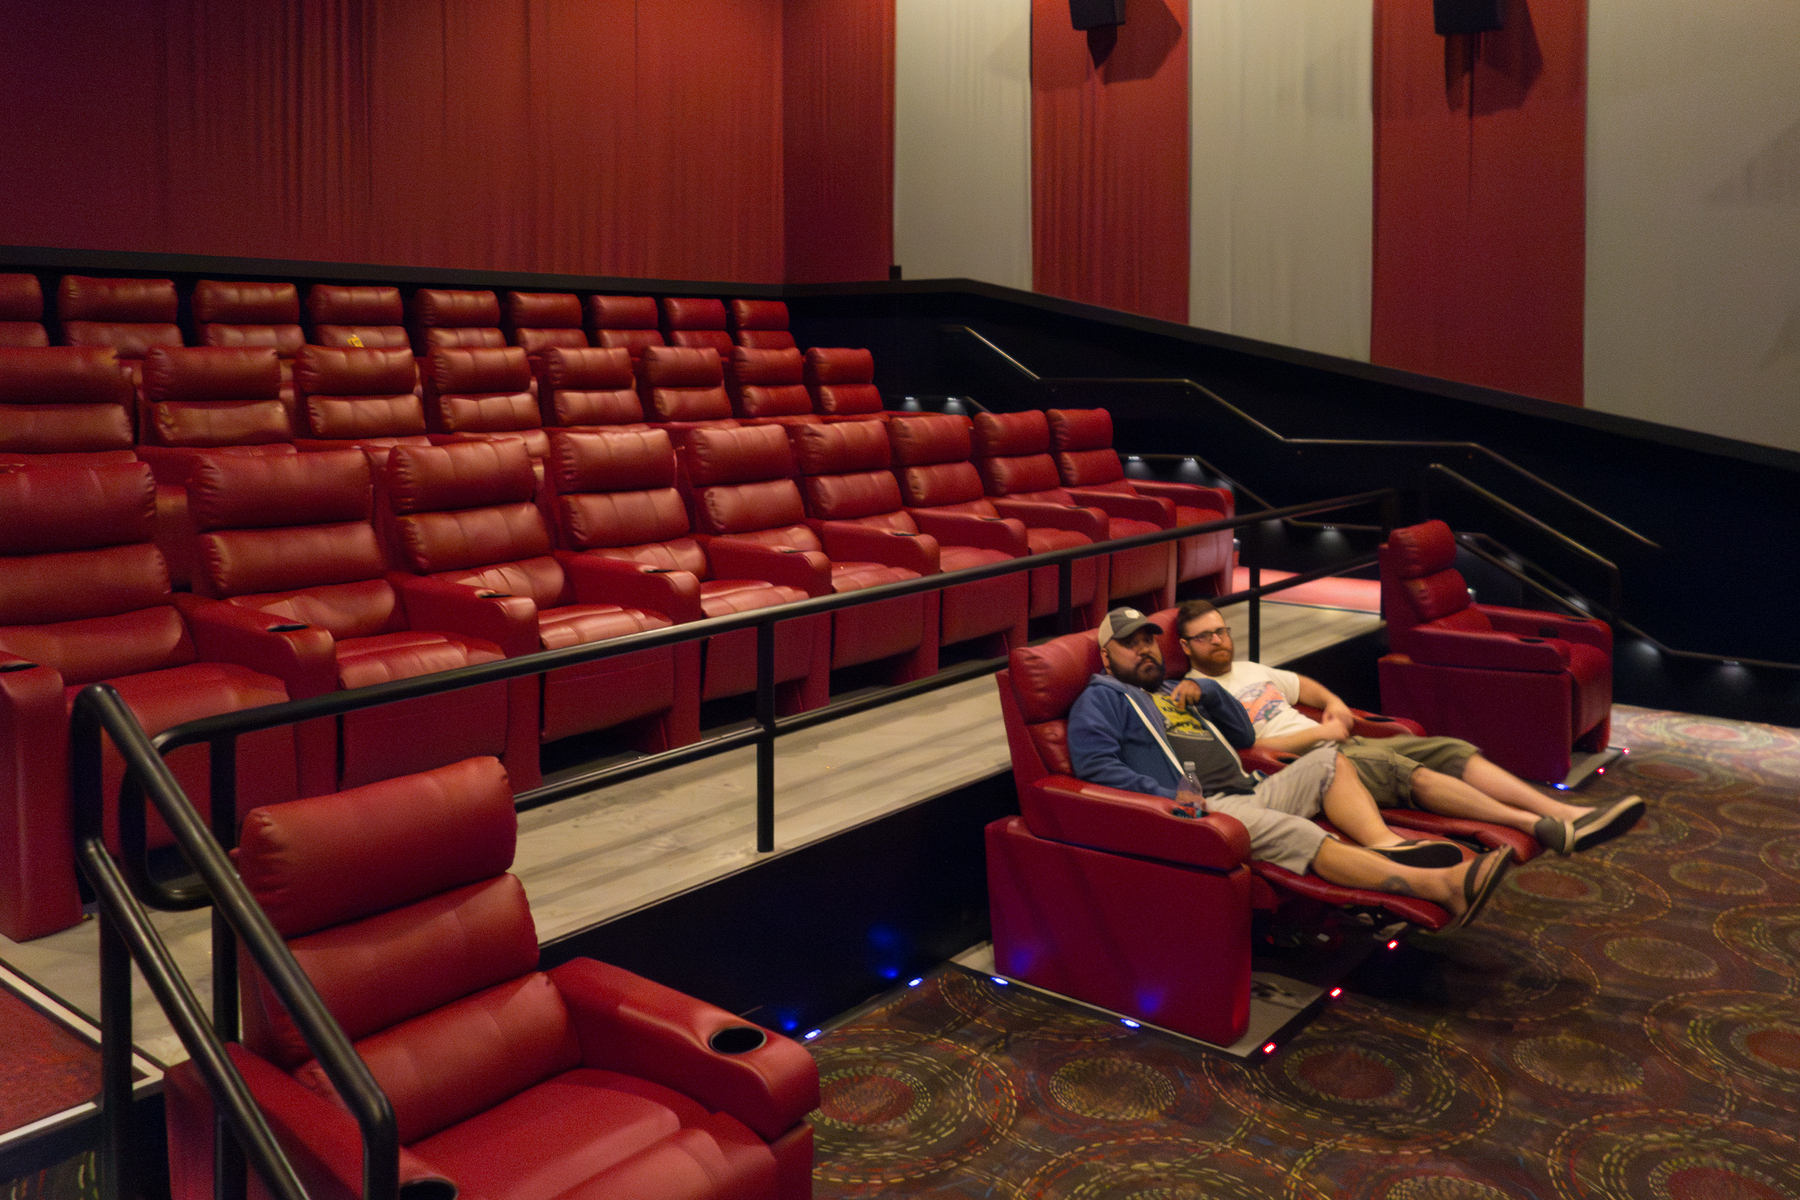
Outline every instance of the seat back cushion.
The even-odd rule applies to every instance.
[[[732,416],[718,354],[710,348],[666,346],[646,348],[636,365],[640,396],[645,414],[653,421],[695,421],[728,419]]]
[[[299,291],[292,282],[234,281],[199,280],[192,294],[192,311],[202,345],[222,347],[271,347],[283,358],[291,358],[306,341],[300,325]]]
[[[712,298],[688,297],[665,297],[661,303],[664,333],[680,330],[716,330],[723,331],[727,329],[727,311],[722,301]]]
[[[803,359],[797,350],[765,350],[738,346],[727,361],[727,376],[735,415],[748,418],[753,417],[807,415],[812,413],[812,402],[803,380]]]
[[[644,419],[629,351],[622,347],[567,348],[551,346],[542,352],[540,396],[544,398],[546,426],[609,425],[641,423]]]
[[[36,275],[28,273],[0,273],[0,322],[22,322],[41,323],[43,316],[43,298],[41,284]]]
[[[988,494],[998,496],[1033,496],[1059,490],[1062,484],[1054,462],[1049,454],[1006,456],[976,459],[976,466]]]
[[[393,349],[305,346],[296,355],[295,376],[302,418],[312,437],[336,439],[422,435],[426,429],[424,410],[417,391],[417,363],[409,348]]]
[[[131,408],[134,392],[112,349],[84,347],[17,347],[0,357],[0,450],[24,454],[90,452],[130,449],[134,444]]]
[[[784,302],[776,300],[739,299],[731,300],[729,307],[729,327],[735,332],[750,330],[787,330],[789,326],[789,312]]]
[[[144,368],[145,423],[143,442],[154,445],[204,447],[268,444],[292,440],[292,430],[287,409],[280,399],[281,381],[279,359],[269,348],[179,347],[154,347],[146,354]]]
[[[855,520],[895,513],[900,519],[892,525],[911,531],[913,523],[898,512],[901,506],[898,482],[887,466],[891,452],[885,426],[879,422],[848,422],[844,423],[796,426],[791,433],[804,482],[804,493],[810,515],[823,520]]]
[[[805,353],[806,384],[813,394],[816,411],[829,415],[856,415],[882,412],[883,407],[879,391],[873,384],[873,358],[867,349],[814,347]]]
[[[1379,551],[1384,615],[1398,633],[1418,624],[1441,620],[1454,629],[1490,629],[1491,623],[1477,610],[1472,608],[1465,580],[1453,567],[1456,551],[1455,535],[1443,521],[1435,520],[1392,531]]]
[[[654,298],[645,296],[621,296],[593,295],[587,299],[587,316],[593,329],[652,331],[658,330],[658,311]]]
[[[564,574],[551,556],[551,539],[535,499],[536,481],[527,451],[519,441],[472,441],[439,446],[401,446],[394,449],[384,466],[383,489],[394,515],[395,549],[403,567],[420,574],[439,575],[531,598],[542,608],[558,604],[564,590]]]
[[[498,328],[500,324],[500,308],[496,293],[486,290],[462,290],[421,288],[413,295],[412,308],[415,322],[423,328]]]
[[[541,293],[508,291],[505,298],[505,316],[507,325],[515,331],[565,329],[581,330],[582,326],[582,312],[579,298],[574,293]]]
[[[1050,430],[1052,451],[1082,451],[1113,448],[1113,425],[1109,410],[1101,408],[1089,409],[1048,409],[1045,414]]]
[[[435,400],[430,414],[443,432],[501,432],[540,428],[541,420],[536,401],[531,392],[531,372],[525,350],[517,346],[444,348],[433,350],[429,362]]]
[[[1101,669],[1100,649],[1092,634],[1071,634],[1037,645],[1012,650],[1009,661],[1010,681],[1019,710],[1046,769],[1053,774],[1073,774],[1067,741],[1067,716],[1075,700],[1086,687],[1089,677]]]
[[[403,302],[398,288],[390,286],[314,284],[309,290],[307,297],[308,314],[314,323],[344,326],[374,326],[385,327],[402,325],[404,318]]]
[[[563,544],[570,550],[598,550],[683,541],[681,567],[705,576],[704,560],[690,539],[687,513],[675,485],[676,467],[673,449],[666,431],[580,432],[553,431],[547,469],[558,500],[557,508]]]
[[[982,412],[975,415],[972,429],[975,457],[1011,456],[1045,454],[1050,450],[1049,426],[1044,413],[1036,409],[1013,413]]]

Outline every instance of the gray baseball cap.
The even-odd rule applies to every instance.
[[[1110,611],[1098,626],[1096,632],[1098,643],[1103,647],[1111,640],[1128,638],[1144,627],[1148,627],[1160,635],[1164,632],[1162,628],[1139,611],[1129,607],[1120,607]]]

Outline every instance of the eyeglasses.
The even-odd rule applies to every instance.
[[[1229,626],[1222,626],[1218,628],[1198,631],[1179,640],[1193,642],[1200,641],[1207,642],[1231,640],[1231,631]]]

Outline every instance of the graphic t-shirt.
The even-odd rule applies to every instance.
[[[1189,678],[1196,680],[1211,678],[1239,701],[1247,711],[1259,740],[1317,728],[1318,723],[1293,708],[1299,697],[1299,674],[1242,660],[1233,663],[1231,671],[1219,676],[1206,676],[1197,671],[1190,671]]]
[[[1166,737],[1177,760],[1185,765],[1192,762],[1201,794],[1207,796],[1223,793],[1247,794],[1254,789],[1255,779],[1244,770],[1237,754],[1209,721],[1200,718],[1188,709],[1178,706],[1171,696],[1156,692],[1154,699],[1164,719]]]

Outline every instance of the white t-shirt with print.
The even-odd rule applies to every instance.
[[[1292,707],[1299,699],[1300,676],[1294,672],[1268,667],[1256,662],[1237,660],[1226,674],[1211,677],[1244,706],[1252,722],[1258,740],[1286,735],[1318,727],[1318,723]],[[1194,669],[1187,677],[1197,681],[1209,677]]]

